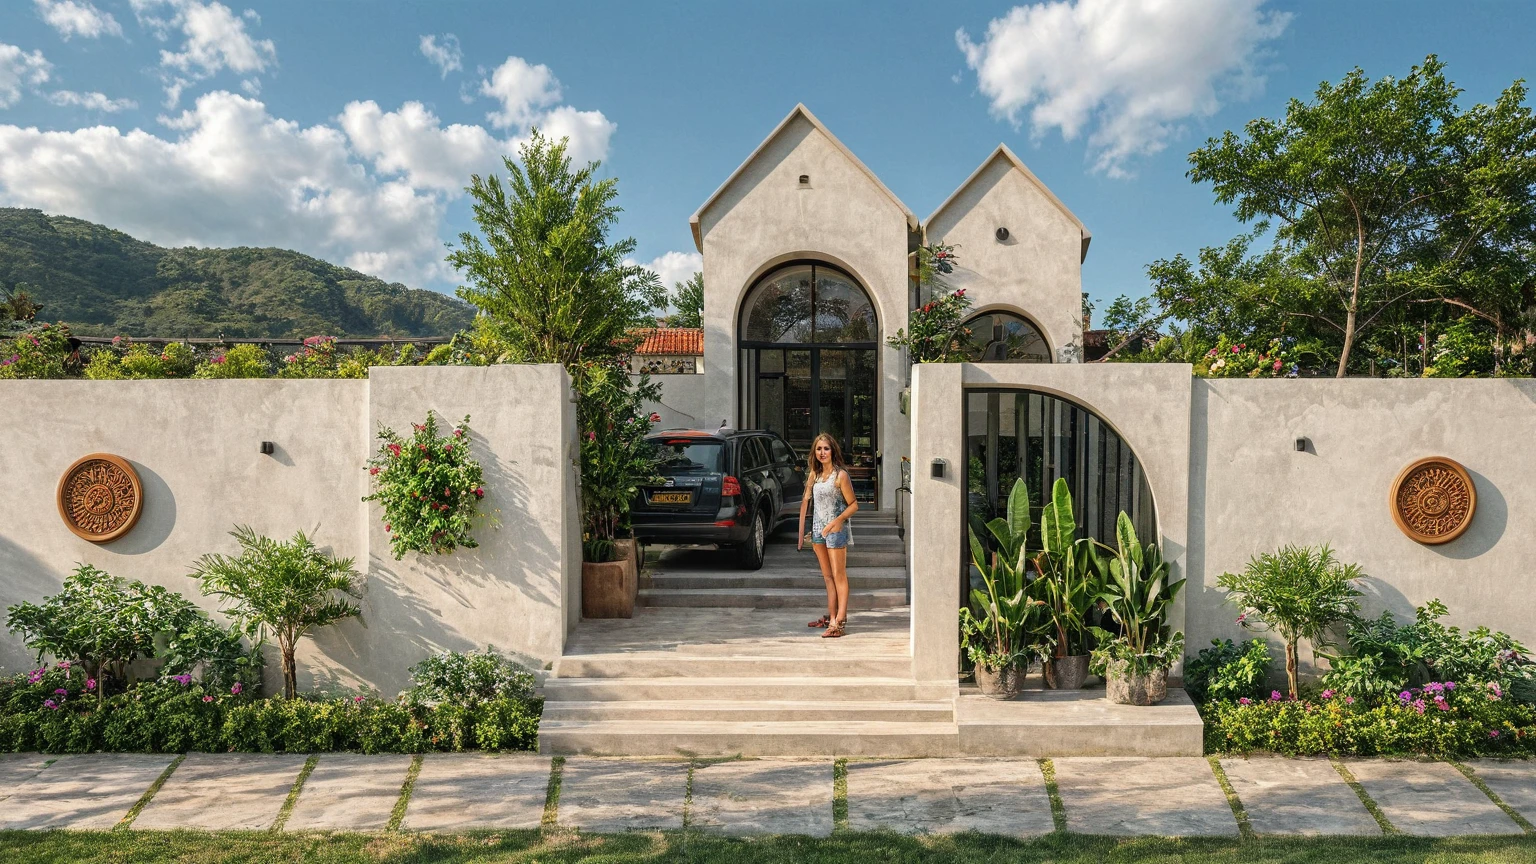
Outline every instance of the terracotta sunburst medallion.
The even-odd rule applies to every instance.
[[[1470,525],[1476,508],[1476,494],[1474,484],[1465,469],[1453,460],[1441,457],[1430,457],[1413,462],[1399,474],[1392,487],[1391,504],[1393,518],[1400,529],[1414,541],[1431,545],[1445,543],[1458,538]]]
[[[107,542],[122,536],[132,529],[140,516],[143,505],[143,493],[140,478],[128,462],[114,455],[97,453],[86,456],[78,460],[65,471],[60,481],[57,494],[58,510],[67,527],[78,536],[93,542]]]

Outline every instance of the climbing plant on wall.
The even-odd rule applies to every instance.
[[[362,500],[381,502],[384,512],[382,517],[396,561],[409,551],[431,554],[447,554],[459,547],[477,547],[471,528],[479,515],[478,506],[484,495],[481,465],[470,455],[468,416],[448,433],[440,435],[436,417],[430,410],[424,423],[413,424],[413,436],[406,438],[383,426],[377,435],[382,444],[366,467],[374,482],[374,491]]]

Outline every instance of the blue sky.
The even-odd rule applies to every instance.
[[[536,124],[572,132],[582,154],[604,156],[604,171],[620,178],[621,231],[639,240],[638,258],[677,278],[693,265],[687,218],[796,103],[803,101],[922,218],[1000,142],[1008,143],[1095,233],[1083,285],[1100,302],[1121,293],[1144,294],[1147,262],[1224,241],[1237,230],[1227,211],[1184,177],[1186,154],[1208,136],[1282,110],[1285,102],[1360,65],[1371,77],[1402,74],[1431,51],[1440,55],[1470,101],[1490,101],[1513,80],[1532,73],[1536,2],[1260,2],[1256,0],[1074,0],[1045,4],[827,3],[513,3],[211,2],[207,0],[8,0],[0,9],[0,202],[95,219],[161,244],[284,245],[415,285],[451,291],[455,277],[441,262],[441,244],[469,226],[468,208],[457,188]]]

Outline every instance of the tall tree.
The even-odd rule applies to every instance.
[[[635,328],[652,325],[652,312],[665,303],[665,292],[657,276],[645,267],[624,263],[637,247],[632,237],[610,243],[608,236],[618,217],[616,178],[596,179],[597,162],[572,170],[565,139],[553,142],[535,130],[519,152],[519,161],[504,157],[507,184],[496,175],[473,175],[469,188],[475,221],[482,237],[468,231],[460,235],[460,246],[446,257],[470,282],[457,290],[460,297],[478,308],[507,347],[511,362],[558,362],[578,375],[582,363],[625,355],[635,346]]]
[[[1312,101],[1291,100],[1284,118],[1251,120],[1241,136],[1230,131],[1190,154],[1192,180],[1212,183],[1218,203],[1235,204],[1235,215],[1244,222],[1274,220],[1276,249],[1283,254],[1283,277],[1246,283],[1236,305],[1248,304],[1284,318],[1298,318],[1335,335],[1338,347],[1337,375],[1346,375],[1356,343],[1388,313],[1418,299],[1457,302],[1496,321],[1518,314],[1521,290],[1536,273],[1530,252],[1530,229],[1536,222],[1536,128],[1522,82],[1514,82],[1493,105],[1462,110],[1455,102],[1461,91],[1444,77],[1444,64],[1432,56],[1401,79],[1386,77],[1371,83],[1358,68],[1336,85],[1323,82]]]
[[[668,326],[684,328],[701,328],[704,297],[703,273],[697,271],[687,280],[676,283],[670,300],[675,312],[667,318]]]

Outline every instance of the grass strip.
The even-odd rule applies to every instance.
[[[127,830],[142,811],[150,802],[177,768],[186,759],[186,754],[179,754],[170,763],[112,830]]]
[[[698,760],[694,759],[689,762],[685,783],[682,821],[685,832],[692,827],[693,815],[692,811],[695,771],[699,767]]]
[[[1226,797],[1238,826],[1241,836],[1245,839],[1253,839],[1256,835],[1244,806],[1224,770],[1217,755],[1211,755],[1206,758]]]
[[[385,832],[398,832],[403,822],[424,758],[423,754],[416,754],[413,758],[402,785],[401,790],[385,828]]]
[[[1063,833],[1067,831],[1067,821],[1065,808],[1059,792],[1053,761],[1048,758],[1039,758],[1037,762],[1044,780],[1050,804],[1054,828],[1056,832]]]
[[[1453,759],[1447,759],[1446,761],[1458,770],[1470,782],[1486,795],[1490,800],[1504,811],[1525,833],[1530,834],[1536,833],[1536,826],[1511,807],[1479,777],[1471,767]]]
[[[1338,758],[1332,758],[1331,762],[1342,779],[1354,790],[1361,802],[1373,817],[1381,829],[1384,835],[1393,835],[1401,833],[1391,822],[1373,799],[1345,765]]]
[[[847,759],[843,758],[833,761],[833,796],[832,805],[833,827],[834,832],[847,831],[849,826],[848,813],[847,782]]]
[[[316,754],[308,757],[295,780],[293,785],[270,830],[275,831],[281,831],[288,820],[298,801],[304,785],[310,775],[318,763],[320,757]]]
[[[548,829],[555,828],[558,824],[558,812],[561,790],[565,757],[561,756],[554,756],[551,761],[551,768],[546,793],[546,799],[541,820],[541,827]]]

